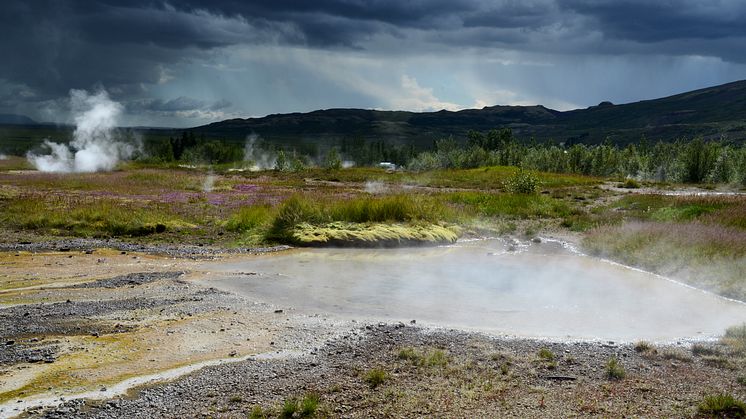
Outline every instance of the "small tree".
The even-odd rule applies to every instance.
[[[341,169],[342,165],[342,160],[337,149],[332,147],[327,154],[325,162],[325,167],[330,170],[337,170]]]
[[[286,171],[288,168],[288,163],[287,159],[283,150],[279,150],[277,154],[275,165],[275,170],[278,171]]]

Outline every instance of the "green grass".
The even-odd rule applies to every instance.
[[[652,194],[635,194],[621,199],[614,205],[614,209],[623,211],[629,216],[642,220],[647,220],[663,222],[686,222],[698,219],[704,219],[707,214],[717,215],[722,210],[734,207],[745,207],[742,199],[724,196],[671,196]],[[746,210],[741,215],[746,226]],[[718,224],[717,217],[713,217],[711,221]],[[732,217],[736,219],[740,217]]]
[[[129,202],[105,199],[68,199],[64,198],[47,200],[39,197],[24,197],[0,205],[0,220],[4,225],[27,230],[38,230],[55,234],[66,234],[85,237],[94,236],[142,236],[164,232],[170,229],[176,230],[193,227],[188,223],[183,221],[164,208],[156,207],[145,207]]]
[[[423,361],[425,366],[432,367],[438,367],[442,368],[448,365],[449,361],[449,357],[445,351],[438,349],[436,349],[431,351],[424,357]]]
[[[269,415],[261,406],[258,405],[253,408],[248,416],[249,419],[266,419],[270,416]]]
[[[538,352],[538,356],[541,360],[548,361],[554,361],[555,359],[555,354],[550,350],[546,348],[541,348]]]
[[[311,417],[315,415],[319,407],[320,400],[320,396],[315,393],[309,393],[304,396],[300,403],[300,417]]]
[[[347,244],[355,245],[417,242],[432,243],[453,242],[459,236],[455,230],[434,223],[441,220],[453,218],[449,209],[430,197],[397,195],[378,197],[360,197],[337,201],[327,201],[296,195],[285,201],[278,211],[267,234],[268,239],[302,245]]]
[[[698,407],[697,412],[698,416],[702,417],[721,418],[741,418],[746,417],[746,403],[733,397],[731,394],[720,394],[716,395],[707,395]]]
[[[364,380],[368,385],[371,389],[375,389],[384,383],[388,379],[389,375],[385,370],[379,368],[375,368],[366,372],[364,376]]]
[[[401,360],[405,360],[410,362],[415,365],[419,363],[422,357],[420,353],[413,348],[409,347],[403,348],[398,352],[397,358]]]
[[[298,224],[288,231],[281,237],[283,242],[304,246],[341,246],[364,247],[394,247],[404,245],[429,244],[446,244],[455,242],[459,236],[457,228],[433,224],[416,224],[412,225],[371,223],[360,224],[354,223],[334,222],[329,224],[315,225],[304,223]]]
[[[616,357],[611,357],[607,362],[605,368],[607,378],[611,380],[620,380],[626,377],[626,373],[623,366]]]
[[[568,216],[578,212],[566,202],[543,195],[476,192],[459,192],[450,194],[447,198],[450,203],[462,206],[480,216],[491,217],[509,217],[521,219],[542,218],[559,218]]]
[[[519,172],[519,168],[503,166],[492,166],[473,169],[452,169],[429,171],[416,174],[407,174],[403,180],[412,183],[425,186],[440,187],[486,189],[502,190],[507,182]],[[599,184],[601,179],[578,175],[547,173],[540,172],[535,174],[539,185],[543,188],[551,188],[575,186],[587,186]]]
[[[284,419],[289,419],[293,418],[296,413],[299,409],[299,404],[297,398],[289,398],[284,401],[280,413],[280,417]]]
[[[268,205],[256,205],[243,207],[231,215],[225,224],[226,231],[245,232],[255,230],[268,225],[272,219],[273,215],[273,208]]]

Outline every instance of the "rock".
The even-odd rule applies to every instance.
[[[283,310],[281,309],[278,309],[274,310],[274,313],[279,314],[279,313],[283,313]]]

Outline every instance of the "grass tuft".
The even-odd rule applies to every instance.
[[[746,417],[746,403],[745,403],[729,394],[720,394],[716,395],[707,395],[698,407],[697,414],[702,417],[725,418],[741,418]]]
[[[639,341],[635,343],[634,348],[636,352],[641,353],[646,353],[655,351],[655,348],[653,344],[649,342],[645,341]]]
[[[554,353],[550,350],[546,348],[541,348],[538,352],[538,356],[541,360],[548,361],[554,361],[556,357]]]
[[[620,380],[626,377],[626,373],[623,366],[616,357],[612,357],[607,361],[606,368],[606,375],[608,379],[613,380]]]
[[[374,368],[366,372],[364,376],[364,380],[368,385],[371,389],[375,389],[384,383],[388,378],[388,373],[382,369],[378,368]]]
[[[254,230],[263,226],[270,222],[272,214],[272,208],[268,205],[259,205],[253,206],[243,207],[229,217],[225,224],[225,227],[228,231],[243,232]]]

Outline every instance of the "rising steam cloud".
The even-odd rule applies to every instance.
[[[252,162],[251,171],[256,171],[272,169],[276,166],[277,156],[273,153],[262,149],[256,144],[259,139],[258,135],[253,133],[247,137],[244,150],[244,161]]]
[[[49,172],[91,172],[112,170],[120,160],[130,158],[137,149],[135,145],[119,140],[116,128],[119,117],[123,110],[122,105],[110,99],[106,91],[102,90],[94,94],[90,94],[84,90],[70,90],[70,102],[76,126],[70,146],[45,140],[44,145],[49,150],[51,154],[41,155],[30,152],[27,156],[28,160],[40,171]]]

